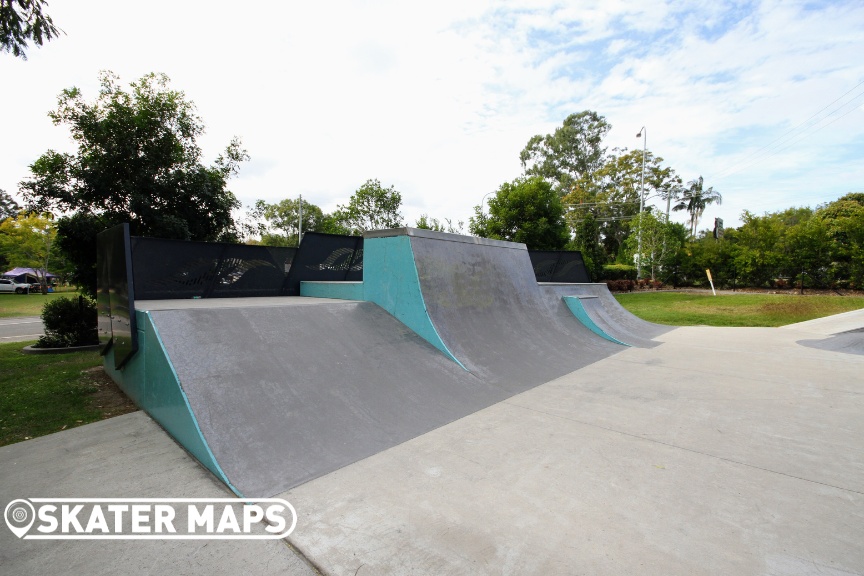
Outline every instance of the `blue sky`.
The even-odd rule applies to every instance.
[[[201,142],[208,164],[236,134],[252,156],[230,187],[246,205],[260,198],[273,202],[300,194],[330,212],[370,177],[401,190],[406,221],[411,225],[422,214],[465,221],[484,195],[521,174],[518,154],[532,135],[550,133],[569,113],[595,109],[612,124],[607,147],[641,148],[636,132],[647,125],[647,146],[688,181],[700,177],[724,195],[723,205],[706,210],[703,227],[717,216],[736,226],[743,209],[758,213],[830,201],[850,191],[864,191],[864,6],[859,0],[831,2],[696,2],[577,1],[573,2],[448,0],[424,4],[390,1],[293,2],[261,4],[160,0],[131,4],[99,0],[52,0],[47,10],[67,35],[31,51],[27,62],[0,55],[4,124],[0,141],[0,188],[14,193],[29,164],[48,149],[73,150],[67,130],[53,126],[47,116],[62,89],[77,85],[89,99],[96,96],[98,71],[112,69],[126,83],[150,71],[163,72],[196,104],[208,130]]]

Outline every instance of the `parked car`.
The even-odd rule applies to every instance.
[[[19,283],[7,278],[2,278],[0,281],[0,292],[6,292],[11,293],[13,292],[18,294],[27,293],[31,285],[27,283]]]

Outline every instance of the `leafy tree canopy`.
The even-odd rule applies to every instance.
[[[34,268],[41,282],[46,283],[44,274],[48,269],[54,240],[57,232],[51,215],[28,214],[22,213],[17,216],[8,218],[0,222],[0,249],[10,266]]]
[[[51,17],[43,12],[43,7],[48,5],[44,0],[0,0],[0,49],[15,56],[27,60],[26,51],[28,40],[32,40],[37,46],[42,46],[44,42],[59,36],[61,31],[55,26]]]
[[[675,227],[667,221],[664,214],[656,215],[650,211],[645,211],[636,216],[630,223],[631,233],[626,240],[625,246],[635,262],[639,263],[643,275],[649,273],[651,280],[656,280],[659,273],[663,270],[670,270],[675,257],[683,244],[680,238],[676,233]]]
[[[641,187],[643,150],[617,150],[606,158],[605,163],[593,173],[584,176],[575,182],[571,192],[562,199],[569,209],[568,218],[574,228],[590,214],[596,219],[599,225],[604,247],[609,259],[615,259],[630,231],[628,222],[639,213]],[[645,155],[645,178],[644,183],[646,200],[657,197],[670,201],[681,193],[681,179],[672,168],[663,165],[663,158],[654,155],[650,150]]]
[[[427,214],[422,214],[415,224],[415,227],[419,229],[424,229],[441,232],[460,234],[464,234],[464,221],[458,221],[454,227],[452,220],[447,218],[441,220],[431,217]]]
[[[525,243],[529,249],[561,250],[567,243],[569,236],[564,217],[564,208],[559,197],[550,183],[538,176],[527,178],[519,178],[512,182],[502,184],[495,196],[488,200],[489,214],[484,214],[481,206],[475,206],[475,216],[470,218],[469,229],[472,234],[483,237]]]
[[[17,215],[22,208],[17,203],[12,196],[5,192],[4,190],[0,189],[0,221],[2,221],[9,217],[13,217]]]
[[[539,176],[554,184],[561,195],[568,193],[576,181],[589,175],[601,167],[607,150],[601,144],[611,127],[604,117],[591,110],[569,115],[562,124],[551,134],[533,136],[519,155],[526,176]]]
[[[401,194],[392,185],[388,188],[384,188],[378,179],[370,179],[360,187],[350,199],[346,206],[339,206],[334,215],[335,220],[352,234],[360,235],[367,231],[381,229],[398,228],[403,226],[403,217],[399,211],[401,206],[402,199]]]
[[[716,191],[711,187],[705,189],[704,184],[703,177],[699,176],[698,178],[688,183],[684,195],[672,209],[676,211],[685,210],[690,214],[690,224],[691,236],[695,237],[698,224],[706,207],[711,204],[715,203],[719,205],[723,202],[720,192]]]
[[[78,147],[75,155],[48,150],[30,166],[32,177],[20,183],[20,189],[32,208],[40,212],[60,210],[68,215],[58,221],[58,243],[77,269],[76,280],[95,290],[95,234],[105,228],[123,222],[129,222],[132,234],[167,238],[209,241],[238,239],[232,211],[241,205],[227,187],[227,180],[238,171],[240,163],[249,158],[238,139],[234,138],[212,166],[204,166],[196,140],[204,131],[203,121],[196,115],[194,104],[187,100],[184,93],[170,88],[168,76],[150,73],[132,84],[129,93],[120,87],[118,77],[109,71],[100,75],[101,88],[96,102],[88,103],[78,88],[65,89],[59,96],[57,109],[48,114],[55,124],[68,126]]]
[[[301,200],[288,198],[274,204],[268,204],[262,200],[258,200],[255,211],[265,219],[270,230],[265,230],[262,236],[262,244],[277,246],[295,246],[299,245]],[[302,200],[302,231],[318,231],[322,228],[325,215],[318,206]]]

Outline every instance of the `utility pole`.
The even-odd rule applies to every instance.
[[[302,220],[303,216],[302,197],[302,193],[299,196],[299,206],[298,210],[299,214],[298,219],[298,249],[302,238]]]
[[[643,145],[642,167],[640,199],[640,209],[639,213],[640,217],[640,224],[638,236],[638,248],[637,271],[637,280],[641,278],[641,264],[642,232],[642,227],[643,223],[641,218],[644,208],[644,191],[645,165],[647,146],[647,130],[644,125],[637,134],[637,138],[644,136]],[[667,218],[668,216],[668,208],[667,210]]]

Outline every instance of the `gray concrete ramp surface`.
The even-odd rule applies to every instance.
[[[832,335],[826,338],[798,340],[798,344],[809,347],[851,354],[864,355],[864,329],[858,329]]]
[[[675,328],[674,327],[647,322],[637,317],[625,309],[609,291],[604,283],[578,284],[542,283],[539,288],[549,299],[556,299],[571,296],[579,298],[584,309],[596,325],[606,333],[618,340],[632,346],[651,348],[658,345],[657,337]]]
[[[206,308],[202,307],[151,311],[152,318],[209,447],[234,486],[246,496],[269,496],[400,443],[508,397],[512,392],[490,384],[468,373],[376,305],[370,303],[326,300],[309,305],[285,305],[269,307]]]
[[[798,344],[807,347],[858,355],[864,355],[864,308],[832,316],[784,326],[783,329],[800,332],[818,334],[819,337],[799,340]]]
[[[471,373],[485,380],[515,391],[518,383],[536,385],[575,370],[620,351],[622,347],[597,337],[576,319],[561,300],[550,301],[539,289],[525,245],[491,246],[467,242],[456,236],[454,241],[423,237],[411,237],[411,246],[427,311],[443,342]],[[455,235],[439,235],[445,238]]]

